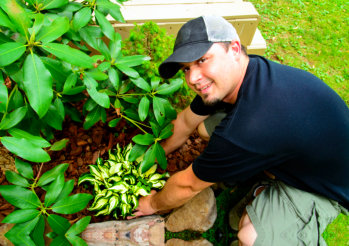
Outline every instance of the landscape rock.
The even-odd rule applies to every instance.
[[[216,201],[213,190],[209,187],[204,190],[197,195],[188,202],[182,206],[176,209],[167,217],[165,221],[165,225],[166,229],[172,232],[179,232],[185,230],[189,230],[201,232],[204,232],[212,227],[215,221],[217,216]]]
[[[168,240],[165,245],[168,246],[213,246],[213,244],[204,238],[191,241],[186,241],[181,239],[173,238],[169,240]]]

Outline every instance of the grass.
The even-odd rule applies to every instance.
[[[254,5],[261,17],[261,21],[258,26],[267,43],[267,48],[265,56],[278,62],[303,69],[308,71],[320,78],[338,93],[349,106],[349,14],[348,16],[349,2],[346,0],[259,0],[250,0]]]
[[[349,2],[345,0],[250,0],[254,5],[261,17],[261,21],[258,26],[267,43],[266,57],[272,60],[308,71],[320,78],[339,94],[344,101],[349,105],[349,12]],[[341,214],[334,222],[329,225],[323,235],[325,240],[329,246],[349,245],[349,217]]]

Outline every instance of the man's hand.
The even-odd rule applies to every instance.
[[[134,212],[134,216],[128,216],[127,219],[131,219],[136,218],[142,216],[151,215],[157,212],[151,205],[151,201],[153,196],[157,193],[155,190],[152,190],[150,195],[144,197],[140,197],[138,206]]]

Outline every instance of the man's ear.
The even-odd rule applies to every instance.
[[[236,40],[234,41],[235,40],[231,41],[230,48],[234,53],[236,55],[241,53],[241,45],[239,41]]]

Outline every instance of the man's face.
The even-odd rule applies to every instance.
[[[213,105],[221,100],[229,103],[234,103],[233,99],[235,92],[237,96],[236,87],[243,78],[239,72],[238,53],[233,49],[234,44],[227,48],[222,45],[224,44],[214,43],[204,56],[197,60],[189,63],[183,63],[183,70],[185,74],[186,81],[189,87],[195,91],[203,100],[206,105]]]

